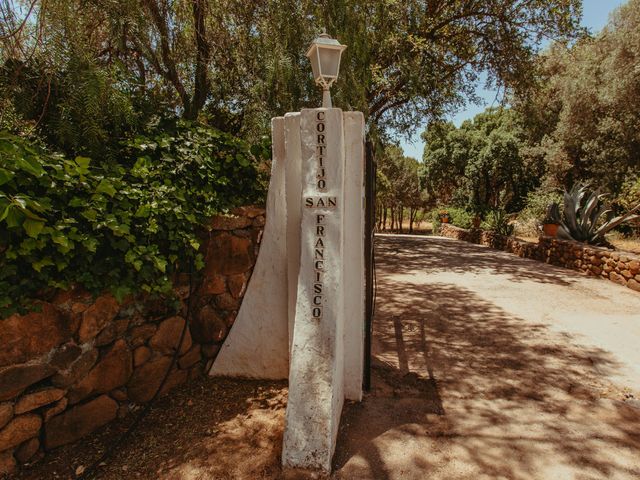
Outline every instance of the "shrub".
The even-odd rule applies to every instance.
[[[436,233],[439,229],[441,223],[440,216],[443,211],[446,211],[449,215],[451,224],[461,228],[468,229],[472,227],[473,219],[473,215],[461,208],[455,207],[438,207],[430,212],[429,216],[433,226],[433,232]]]
[[[528,236],[536,236],[540,233],[539,226],[546,213],[548,206],[553,203],[560,203],[562,200],[562,194],[559,192],[547,191],[539,189],[528,194],[526,199],[525,206],[520,212],[517,217],[516,228],[518,234]]]
[[[493,210],[488,214],[486,219],[482,226],[483,228],[499,235],[510,236],[514,234],[514,225],[510,221],[509,217],[504,210]]]
[[[197,232],[214,213],[243,203],[256,202],[263,194],[260,185],[256,157],[245,142],[213,129],[184,123],[177,125],[172,134],[164,133],[134,139],[125,150],[126,161],[115,164],[103,163],[98,167],[87,157],[71,159],[49,152],[13,135],[0,133],[0,297],[0,316],[26,309],[33,297],[43,295],[48,289],[63,288],[78,284],[96,293],[109,289],[119,298],[140,290],[162,294],[170,292],[173,274],[182,269],[193,259],[197,268],[202,265]]]

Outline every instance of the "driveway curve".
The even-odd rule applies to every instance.
[[[377,293],[373,346],[373,388],[362,403],[345,407],[334,462],[335,478],[364,480],[427,479],[591,480],[640,478],[640,294],[615,284],[485,247],[443,238],[384,235],[376,237]]]

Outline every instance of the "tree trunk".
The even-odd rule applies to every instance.
[[[402,233],[403,233],[403,222],[404,206],[402,205],[400,205],[399,210],[399,232]]]

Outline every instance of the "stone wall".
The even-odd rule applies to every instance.
[[[14,470],[17,464],[36,461],[48,450],[77,440],[118,417],[126,415],[134,405],[149,402],[159,388],[176,352],[185,321],[190,292],[189,276],[180,276],[174,283],[179,305],[175,306],[143,296],[128,299],[120,304],[108,293],[95,298],[79,289],[59,293],[47,301],[40,301],[38,310],[25,315],[13,315],[0,321],[0,476]],[[206,266],[196,285],[192,285],[190,324],[178,353],[178,358],[161,393],[203,373],[213,360],[233,323],[253,269],[265,221],[263,209],[244,207],[233,211],[234,215],[213,217],[210,231],[203,235],[203,252]]]
[[[556,238],[541,236],[537,243],[529,242],[513,237],[505,237],[491,232],[478,229],[467,230],[448,224],[441,224],[439,234],[445,237],[471,242],[514,253],[523,258],[528,258],[571,269],[612,281],[636,291],[640,292],[640,256],[588,245],[579,242],[560,240]]]

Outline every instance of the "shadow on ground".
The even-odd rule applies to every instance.
[[[373,389],[362,404],[349,404],[344,411],[334,463],[336,479],[397,479],[635,479],[640,478],[640,412],[617,399],[619,394],[593,368],[594,363],[615,370],[616,362],[607,352],[578,345],[572,339],[548,332],[545,325],[522,321],[468,290],[452,284],[395,282],[390,274],[435,271],[442,268],[490,271],[564,285],[572,278],[546,265],[539,271],[532,270],[528,261],[516,258],[509,264],[500,263],[489,249],[473,246],[470,257],[443,258],[435,253],[443,241],[438,238],[409,243],[391,236],[378,239],[378,299],[374,325],[374,353],[377,363],[373,378]]]
[[[104,480],[140,479],[167,480],[207,479],[226,480],[246,480],[275,479],[279,477],[284,411],[286,404],[286,382],[247,381],[204,377],[188,385],[176,388],[171,394],[160,399],[132,436],[123,444],[93,478]],[[23,470],[16,478],[22,480],[35,480],[72,479],[77,467],[89,465],[130,426],[134,414],[111,425],[103,430],[76,443],[55,450],[41,462]]]
[[[419,271],[425,273],[438,272],[443,270],[461,273],[477,273],[509,275],[511,281],[518,282],[526,280],[563,285],[572,285],[572,277],[580,274],[566,269],[523,258],[484,246],[463,242],[441,237],[415,238],[404,236],[376,236],[376,260],[378,267],[382,270],[392,267],[394,273],[398,274]],[[458,245],[464,248],[464,254],[460,253],[455,249]],[[442,255],[443,251],[449,252],[449,255]],[[505,262],[505,255],[510,259]]]

